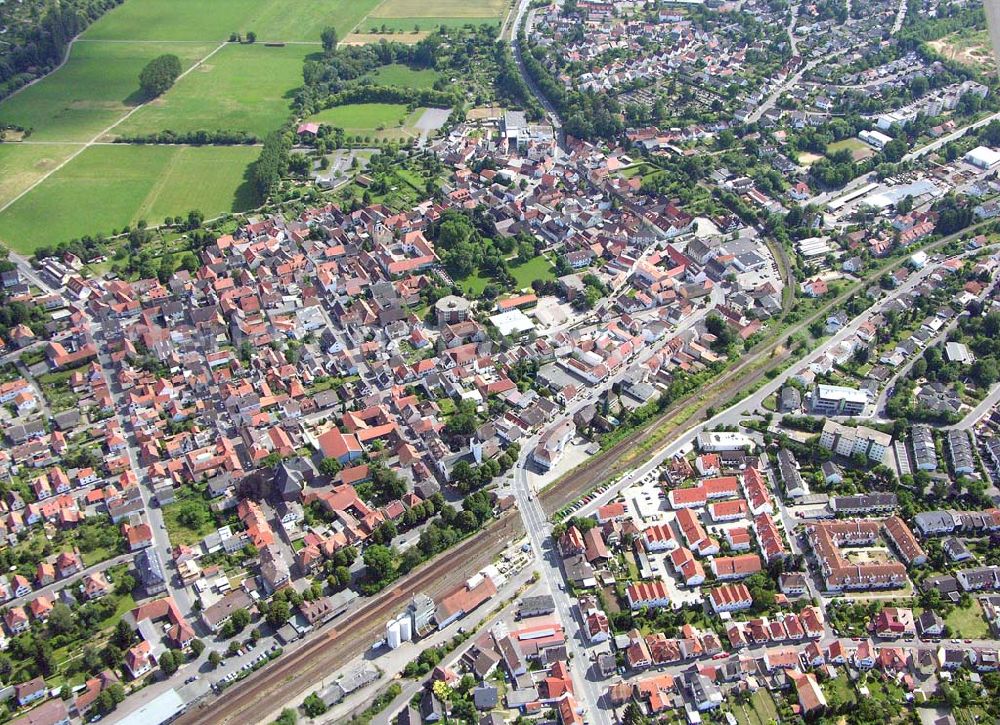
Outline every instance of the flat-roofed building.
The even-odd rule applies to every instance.
[[[863,414],[869,400],[868,394],[862,390],[841,386],[819,384],[814,388],[811,398],[811,407],[813,412],[820,415],[850,416]]]

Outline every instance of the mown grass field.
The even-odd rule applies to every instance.
[[[233,31],[243,34],[251,30],[257,34],[259,42],[276,41],[309,41],[318,43],[321,29],[332,24],[342,38],[378,4],[380,0],[318,0],[312,3],[301,0],[214,0],[209,4],[196,0],[129,0],[113,10],[87,30],[84,37],[93,40],[198,40],[225,41]]]
[[[142,101],[138,78],[140,71],[153,58],[168,52],[178,55],[185,70],[212,50],[212,46],[203,44],[115,43],[99,43],[77,42],[73,48],[68,62],[58,71],[0,103],[0,125],[14,124],[34,130],[28,140],[65,141],[88,141]]]
[[[77,147],[69,144],[61,145],[48,144],[40,145],[5,143],[0,145],[0,169],[5,170],[0,176],[0,204],[7,203],[40,177],[66,159]]]
[[[533,259],[521,265],[511,265],[511,274],[514,278],[519,288],[530,288],[532,282],[538,280],[547,281],[551,281],[555,279],[555,269],[551,262],[544,256],[538,256]]]
[[[384,18],[443,18],[447,19],[472,17],[479,18],[498,18],[503,10],[509,6],[507,0],[384,0],[369,15],[369,19]]]
[[[428,30],[414,31],[411,29],[402,32],[389,34],[357,32],[350,33],[340,41],[340,46],[349,45],[365,45],[371,43],[377,43],[384,39],[388,42],[390,41],[405,44],[415,44],[422,40],[430,34]]]
[[[386,131],[397,129],[404,130],[418,119],[424,109],[418,109],[411,113],[406,105],[385,103],[360,103],[343,105],[323,110],[313,116],[310,120],[343,128],[347,134],[374,134],[381,128]]]
[[[184,214],[190,209],[199,209],[209,218],[225,212],[249,208],[250,197],[243,181],[247,168],[257,155],[257,149],[250,147],[190,147],[105,145],[91,147],[12,205],[0,217],[0,241],[20,252],[29,253],[38,246],[100,232],[107,233],[142,219],[158,225],[166,215]]]
[[[408,43],[407,38],[411,37],[410,32],[418,28],[420,32],[435,31],[441,27],[461,27],[467,25],[495,24],[499,25],[501,19],[497,16],[470,16],[434,17],[426,16],[391,18],[368,16],[358,26],[358,33],[377,32],[384,29],[398,35],[383,35],[388,40],[397,40]]]
[[[258,43],[253,45],[228,45],[177,83],[162,96],[140,109],[113,131],[115,135],[145,134],[165,130],[180,132],[222,129],[242,130],[262,137],[285,121],[289,114],[292,91],[301,84],[304,58],[317,50],[311,46],[293,45],[281,47],[268,47]]]
[[[412,69],[402,64],[392,64],[385,66],[381,66],[374,71],[366,75],[364,79],[369,79],[378,84],[382,85],[412,88],[432,88],[434,84],[442,75],[434,69]]]
[[[420,30],[433,30],[443,25],[450,27],[468,24],[499,23],[510,6],[510,0],[383,0],[360,23],[356,31],[364,33],[373,28],[397,31],[411,31],[418,26]]]
[[[978,600],[974,600],[969,608],[954,607],[945,620],[954,637],[977,639],[986,639],[990,637],[989,626],[984,617],[982,608]]]
[[[550,281],[555,279],[555,268],[545,256],[539,256],[523,264],[510,264],[510,272],[515,281],[516,289],[520,290],[531,287],[531,283],[536,280]],[[478,269],[471,274],[458,282],[467,295],[475,297],[481,296],[487,284],[496,283],[493,279],[484,275]]]

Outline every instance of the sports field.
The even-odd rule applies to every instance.
[[[177,54],[185,70],[216,47],[208,44],[110,43],[76,42],[66,64],[56,72],[0,103],[0,125],[12,124],[34,129],[30,140],[86,141],[120,118],[141,101],[138,76],[143,67],[153,58],[167,52]]]
[[[252,45],[229,44],[177,83],[161,97],[147,104],[114,130],[115,135],[145,134],[165,130],[180,132],[221,129],[246,131],[261,137],[282,124],[289,115],[290,90],[301,84],[303,62],[306,56],[316,51],[314,47],[302,45],[268,47],[259,43]]]
[[[30,253],[35,247],[99,232],[106,234],[144,218],[151,224],[160,224],[165,216],[183,214],[192,209],[200,209],[208,218],[224,211],[248,209],[251,198],[243,182],[247,167],[257,157],[258,149],[250,147],[201,147],[102,145],[88,148],[70,163],[52,175],[0,214],[0,240],[20,252]]]

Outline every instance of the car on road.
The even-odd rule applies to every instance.
[[[184,684],[189,684],[198,680],[199,679],[198,675],[193,675],[189,677],[184,681]]]

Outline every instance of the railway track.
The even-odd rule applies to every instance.
[[[700,398],[702,391],[697,391],[674,403],[662,414],[611,447],[570,472],[541,494],[541,501],[547,515],[551,515],[573,501],[583,493],[595,487],[605,480],[632,467],[631,463],[622,463],[622,458],[628,451],[654,437],[669,440],[674,433],[681,431],[713,407],[729,401],[735,393],[758,382],[768,371],[781,365],[788,358],[789,352],[785,350],[751,373],[744,374],[746,368],[758,362],[760,355],[748,357],[711,386],[719,390],[680,422],[670,427],[670,433],[664,434],[662,430],[663,420],[673,412],[682,411]]]
[[[489,562],[504,543],[523,535],[523,527],[516,511],[508,511],[474,538],[455,547],[399,582],[361,610],[344,616],[335,625],[271,666],[260,670],[218,696],[206,699],[180,717],[176,722],[185,725],[204,725],[258,723],[260,719],[302,693],[364,651],[382,632],[386,621],[407,603],[414,593],[425,592],[434,599],[471,576]]]

